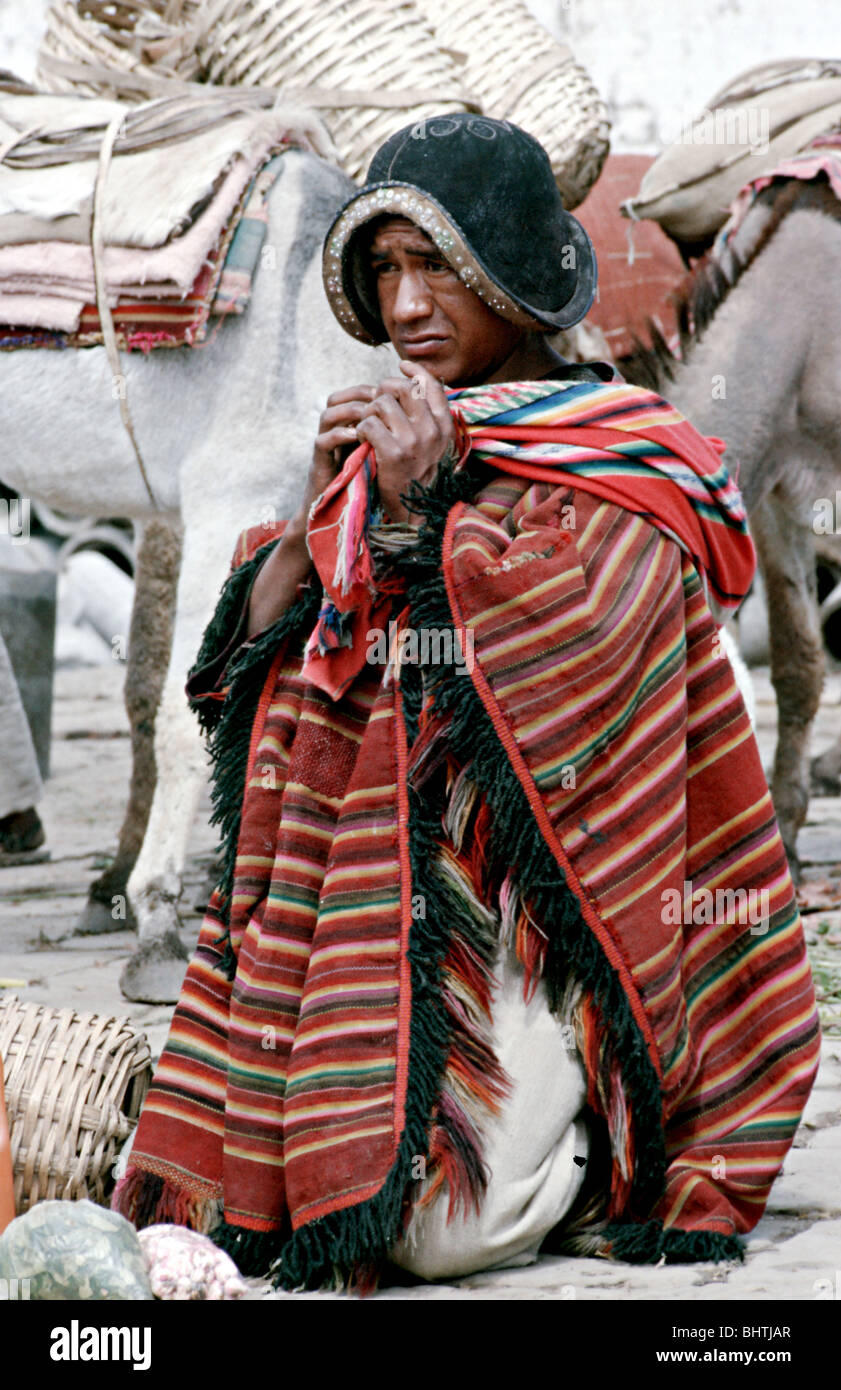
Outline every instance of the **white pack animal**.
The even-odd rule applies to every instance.
[[[341,171],[312,154],[290,149],[268,200],[270,257],[264,255],[247,313],[229,321],[205,348],[124,354],[121,363],[136,434],[159,512],[154,512],[119,412],[118,390],[103,347],[61,352],[40,348],[0,354],[0,479],[23,496],[34,496],[69,514],[131,517],[142,526],[160,518],[183,524],[183,547],[171,654],[156,721],[155,749],[158,779],[144,838],[144,807],[130,807],[120,864],[123,870],[144,841],[127,889],[139,932],[139,947],[121,981],[127,997],[156,1001],[175,1000],[184,970],[185,952],[177,933],[177,906],[188,839],[206,772],[206,759],[195,720],[186,703],[183,685],[226,575],[238,532],[268,515],[287,517],[296,510],[310,462],[317,421],[328,395],[342,384],[380,380],[394,366],[391,350],[364,347],[338,330],[321,284],[321,245],[330,220],[355,187]],[[136,764],[156,701],[154,661],[166,648],[166,634],[151,632],[148,595],[143,613],[135,613],[133,654],[147,677],[128,692]],[[164,607],[176,557],[161,550],[161,527],[155,526],[150,547],[141,547],[142,591],[157,584]],[[118,872],[90,897],[85,927],[113,929],[123,924],[111,905],[121,891]],[[132,788],[136,802],[149,778],[149,758]]]

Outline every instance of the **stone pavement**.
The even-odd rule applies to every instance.
[[[121,698],[122,668],[116,666],[59,672],[56,680],[51,777],[41,810],[52,856],[48,864],[0,869],[0,989],[45,1004],[128,1016],[146,1031],[155,1058],[163,1047],[172,1010],[170,1006],[130,1004],[119,994],[118,977],[135,939],[124,931],[90,939],[71,936],[90,881],[115,847],[129,777],[129,735]],[[593,1299],[816,1300],[841,1294],[841,906],[811,911],[803,917],[820,991],[826,1030],[818,1079],[782,1175],[773,1188],[766,1214],[748,1241],[745,1265],[635,1267],[594,1259],[543,1258],[526,1268],[472,1276],[449,1285],[418,1284],[383,1288],[373,1297],[378,1300],[524,1300]],[[841,877],[841,800],[814,799],[798,846],[818,902],[820,882]],[[181,904],[183,940],[191,947],[201,920],[194,904],[201,899],[217,838],[207,823],[207,798],[193,833]],[[827,680],[813,742],[816,753],[834,739],[841,724],[841,675]],[[766,769],[770,764],[774,740],[774,703],[766,674],[754,671],[757,694],[757,732]],[[252,1280],[252,1298],[340,1299],[338,1294],[287,1295]]]

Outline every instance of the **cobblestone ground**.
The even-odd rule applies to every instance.
[[[766,1214],[749,1240],[744,1266],[631,1267],[598,1260],[544,1258],[528,1268],[473,1276],[450,1285],[387,1286],[373,1297],[378,1300],[512,1300],[605,1299],[686,1300],[779,1299],[807,1301],[834,1295],[836,1275],[841,1278],[841,800],[814,799],[800,841],[808,900],[804,917],[825,1026],[820,1073],[785,1168],[772,1193]],[[127,1003],[119,993],[118,977],[135,939],[124,931],[95,938],[75,938],[71,934],[89,883],[115,846],[128,781],[129,745],[121,695],[120,668],[59,672],[56,684],[51,775],[42,809],[52,858],[46,865],[0,869],[0,990],[51,1005],[129,1016],[146,1030],[155,1058],[164,1044],[172,1008]],[[194,905],[201,899],[215,844],[205,804],[193,833],[181,909],[185,944],[194,943],[201,918]],[[835,737],[841,720],[841,676],[828,679],[813,741],[818,752]],[[766,768],[770,763],[774,738],[774,705],[766,674],[756,671],[758,735]],[[254,1280],[252,1298],[287,1299]],[[294,1298],[335,1299],[342,1295],[313,1294]]]

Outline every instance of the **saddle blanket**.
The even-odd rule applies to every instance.
[[[109,125],[123,114],[123,124],[110,159],[102,208],[103,241],[109,247],[157,249],[179,238],[216,196],[228,171],[240,164],[244,174],[239,192],[272,148],[293,138],[322,154],[330,153],[315,116],[286,104],[276,108],[277,94],[263,91],[210,88],[132,105],[87,97],[10,94],[9,84],[0,82],[0,246],[61,241],[90,245],[94,193],[101,147]]]
[[[298,110],[276,108],[276,94],[255,89],[240,93],[226,90],[181,94],[133,106],[87,98],[22,94],[0,81],[0,348],[88,346],[102,342],[92,231],[95,199],[101,228],[101,278],[121,348],[196,345],[204,340],[210,316],[244,311],[267,229],[266,198],[279,170],[275,156],[291,147],[330,153],[316,118]]]
[[[273,156],[249,183],[222,232],[217,247],[206,256],[188,293],[176,299],[121,297],[111,307],[119,348],[146,352],[161,347],[198,346],[207,340],[210,318],[246,312],[268,229],[267,197],[280,172],[282,153]],[[0,279],[0,350],[10,350],[28,347],[66,348],[102,345],[103,337],[98,309],[93,302],[81,304],[59,296],[40,293],[5,294]]]
[[[719,256],[743,222],[748,211],[761,191],[777,180],[801,179],[807,182],[824,176],[837,198],[841,199],[841,131],[835,130],[817,136],[803,151],[776,165],[774,169],[759,174],[743,186],[730,208],[730,215],[719,233],[713,248],[713,256]]]

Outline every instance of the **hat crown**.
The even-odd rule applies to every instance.
[[[451,217],[494,278],[521,301],[548,312],[558,309],[571,298],[577,279],[576,257],[570,254],[569,224],[546,151],[531,135],[511,123],[462,112],[427,118],[397,132],[374,155],[367,174],[366,185],[388,182],[411,185],[432,196]]]
[[[461,112],[428,117],[396,132],[375,152],[365,186],[340,209],[325,239],[323,263],[324,283],[330,304],[344,329],[366,342],[387,341],[367,252],[366,225],[381,216],[404,217],[422,227],[460,276],[496,313],[524,328],[553,331],[570,327],[586,315],[594,298],[597,278],[596,258],[586,230],[564,208],[548,156],[538,141],[513,123]]]

